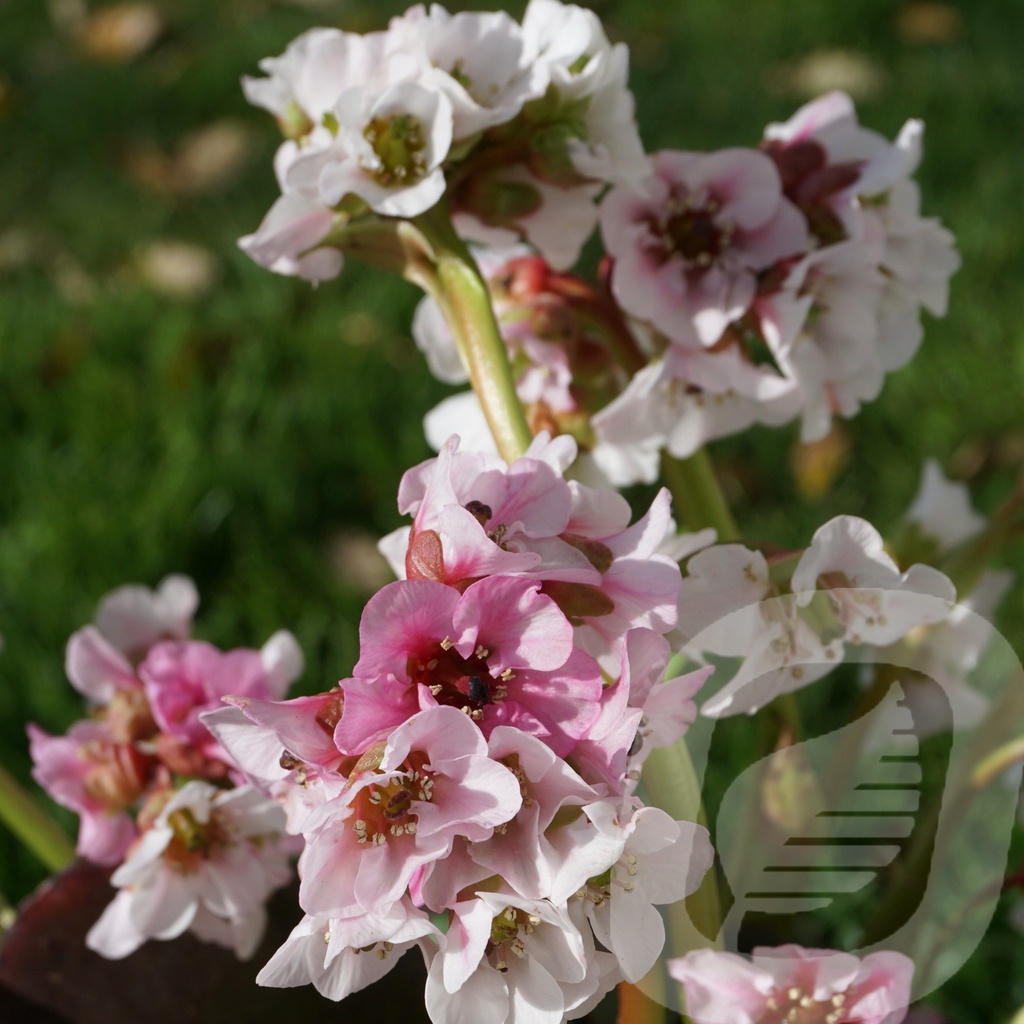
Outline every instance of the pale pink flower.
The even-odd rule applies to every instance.
[[[114,742],[105,723],[100,720],[87,719],[75,723],[64,737],[52,737],[31,723],[27,726],[35,781],[57,802],[80,815],[77,853],[100,865],[118,864],[137,834],[131,812],[145,790],[154,767],[153,759],[139,751],[134,745]]]
[[[271,638],[261,651],[242,649],[224,652],[203,641],[165,641],[154,646],[138,669],[156,721],[163,733],[197,750],[205,757],[222,758],[223,750],[199,718],[202,712],[220,707],[223,697],[233,694],[265,700],[283,697],[288,686],[302,672],[302,655],[291,633],[280,631]]]
[[[685,987],[688,1016],[698,1024],[783,1024],[794,1010],[799,1020],[824,1024],[898,1024],[906,1016],[914,964],[899,952],[875,952],[860,960],[847,953],[790,946],[754,949],[752,959],[709,949],[698,950],[668,962],[668,971]]]
[[[164,578],[155,590],[135,584],[118,587],[103,598],[97,608],[95,619],[96,628],[116,648],[136,663],[155,642],[165,639],[186,639],[190,634],[192,618],[199,603],[199,597],[194,583],[188,576],[173,574]]]
[[[114,873],[110,882],[121,890],[85,938],[88,946],[109,959],[121,959],[150,939],[172,939],[192,928],[203,937],[227,943],[242,960],[252,955],[264,931],[266,898],[291,878],[287,849],[281,844],[284,816],[280,808],[248,787],[220,791],[206,782],[192,781],[175,793],[120,867]]]
[[[480,843],[516,814],[522,802],[518,780],[507,768],[489,758],[485,738],[467,716],[451,707],[432,707],[413,716],[392,732],[378,758],[364,759],[339,797],[322,805],[305,823],[307,845],[300,861],[300,903],[307,913],[321,917],[354,917],[365,911],[384,912],[403,896],[418,869],[447,856],[457,835]]]
[[[709,154],[662,151],[653,157],[654,173],[642,190],[614,189],[601,205],[602,231],[607,252],[615,261],[611,286],[622,308],[637,318],[650,322],[669,338],[686,345],[711,347],[717,343],[728,325],[748,311],[757,291],[757,274],[783,258],[801,255],[807,246],[807,226],[800,212],[783,196],[780,178],[770,159],[755,150],[729,149]]]
[[[287,816],[286,832],[299,835],[310,814],[323,803],[339,795],[358,758],[341,754],[333,740],[334,729],[341,716],[343,699],[341,693],[336,691],[284,701],[267,701],[235,696],[224,698],[232,705],[200,713],[200,720],[227,752],[234,766],[250,784],[280,802]]]
[[[255,262],[273,272],[287,276],[296,276],[314,282],[332,279],[340,274],[344,258],[339,250],[329,246],[319,247],[336,223],[338,215],[317,197],[311,197],[294,191],[280,195],[255,232],[240,238],[237,245]]]

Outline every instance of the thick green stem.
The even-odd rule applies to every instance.
[[[693,821],[706,826],[706,820],[695,770],[685,742],[681,739],[672,745],[651,750],[644,767],[643,781],[650,803],[660,807],[677,820]],[[722,919],[716,872],[713,865],[705,875],[700,887],[686,899],[685,906],[676,905],[669,910],[671,936],[670,952],[675,957],[695,949],[711,947],[720,948]]]
[[[36,802],[4,768],[0,765],[0,818],[14,833],[40,860],[50,871],[57,871],[67,866],[75,857],[74,848],[64,833]]]
[[[666,452],[662,452],[662,477],[672,494],[674,504],[688,528],[693,532],[710,526],[716,529],[718,543],[727,543],[739,539],[740,533],[719,485],[710,458],[704,448],[685,459],[677,459]]]
[[[416,222],[433,249],[433,281],[424,284],[438,303],[452,331],[500,454],[509,463],[520,457],[530,444],[532,436],[524,411],[515,390],[515,383],[505,344],[498,328],[487,287],[469,251],[453,230],[446,214],[436,208]]]

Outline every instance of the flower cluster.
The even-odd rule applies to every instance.
[[[849,417],[880,392],[884,374],[908,362],[921,340],[920,308],[941,316],[946,310],[948,278],[959,264],[951,236],[937,221],[920,217],[918,188],[910,177],[920,160],[923,124],[909,120],[894,143],[859,125],[850,98],[835,92],[805,106],[786,123],[768,126],[761,149],[728,149],[708,154],[668,151],[653,155],[653,174],[642,188],[616,187],[600,207],[605,246],[614,261],[612,287],[622,309],[655,329],[661,340],[654,361],[634,377],[624,394],[593,420],[598,436],[609,443],[664,446],[675,455],[688,456],[706,441],[758,423],[779,424],[800,417],[805,442],[826,436],[834,414]]]
[[[232,947],[241,958],[251,955],[263,932],[265,898],[290,879],[289,850],[281,809],[244,782],[233,760],[199,720],[200,713],[221,705],[222,696],[238,692],[265,699],[281,697],[302,669],[302,656],[291,634],[278,631],[259,651],[242,649],[225,652],[188,636],[198,597],[191,579],[171,575],[154,592],[140,586],[119,587],[100,603],[95,622],[72,635],[67,646],[66,669],[71,683],[90,701],[90,715],[56,738],[31,723],[28,727],[36,781],[58,802],[81,815],[78,853],[99,864],[116,868],[111,881],[120,891],[88,936],[89,946],[109,957],[125,957],[149,938],[173,938],[189,928],[201,938]]]
[[[624,45],[611,45],[594,13],[556,0],[531,0],[521,25],[502,12],[451,14],[438,5],[416,6],[391,21],[386,31],[362,35],[324,27],[306,32],[291,43],[283,55],[261,62],[269,77],[244,81],[249,101],[274,113],[287,137],[276,155],[275,168],[282,194],[256,232],[239,243],[255,261],[277,272],[321,280],[339,273],[347,234],[381,217],[414,218],[431,210],[446,193],[460,235],[488,243],[508,244],[525,237],[556,266],[571,266],[597,221],[593,200],[602,185],[636,183],[647,173],[647,163],[633,119],[633,99],[626,86],[628,59]]]
[[[360,657],[351,675],[326,694],[281,702],[240,695],[202,718],[256,783],[287,807],[290,831],[302,834],[300,903],[307,916],[259,976],[260,983],[277,986],[310,983],[338,999],[385,973],[400,953],[417,945],[430,967],[425,1002],[434,1022],[517,1020],[523,1006],[540,1022],[580,1016],[619,979],[639,980],[655,962],[665,937],[655,904],[678,900],[695,888],[713,857],[705,829],[642,804],[634,793],[639,768],[652,748],[678,740],[696,714],[692,698],[710,670],[664,680],[670,650],[664,636],[675,624],[679,567],[656,549],[672,526],[665,492],[636,524],[621,496],[565,481],[562,472],[576,454],[571,439],[539,436],[524,456],[508,466],[496,457],[460,451],[454,437],[435,458],[405,474],[398,504],[414,521],[384,542],[400,578],[370,599],[360,622]]]

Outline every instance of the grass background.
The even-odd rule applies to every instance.
[[[338,281],[318,288],[270,275],[246,261],[233,241],[256,226],[276,194],[269,161],[279,138],[270,117],[245,105],[237,80],[313,23],[379,29],[400,4],[359,0],[297,4],[253,0],[166,0],[153,6],[163,25],[153,44],[118,56],[79,0],[0,1],[0,635],[0,760],[27,781],[26,720],[60,732],[80,713],[80,702],[63,676],[63,645],[107,590],[127,581],[154,583],[171,570],[195,577],[202,595],[196,633],[224,647],[260,645],[279,626],[294,630],[307,655],[304,690],[319,691],[346,675],[355,659],[358,616],[372,586],[365,543],[399,524],[394,497],[402,471],[428,455],[420,418],[448,389],[430,379],[409,335],[414,289],[350,263]],[[639,121],[646,147],[702,149],[756,143],[766,122],[785,119],[818,88],[853,82],[863,123],[892,137],[909,115],[927,121],[926,157],[919,172],[925,214],[937,216],[956,234],[964,265],[953,281],[950,315],[928,323],[921,353],[843,433],[847,447],[825,491],[809,502],[799,496],[794,429],[757,429],[712,448],[746,535],[802,547],[818,524],[839,512],[864,515],[885,531],[911,499],[929,455],[971,483],[977,505],[988,512],[1010,490],[1024,454],[1024,202],[1024,79],[1019,54],[1024,12],[1019,0],[930,4],[869,0],[606,0],[594,4],[612,38],[630,44]],[[1004,927],[943,995],[954,1021],[1003,1020],[1023,999],[1024,951]],[[182,169],[197,132],[227,120],[244,153],[225,174],[190,179]],[[152,269],[153,245],[186,242],[209,279],[184,296]],[[0,827],[0,893],[15,902],[43,877],[42,869]],[[1001,611],[999,626],[1021,650],[1021,587],[1016,587]],[[1020,552],[1009,552],[1005,562],[1024,570]]]

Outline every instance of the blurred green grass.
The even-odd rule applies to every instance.
[[[276,194],[269,160],[279,139],[270,117],[245,105],[237,80],[313,23],[377,29],[404,5],[360,0],[298,4],[251,0],[157,3],[166,27],[155,44],[131,60],[105,61],[87,55],[64,24],[78,16],[76,3],[23,4],[0,0],[0,514],[0,750],[4,764],[27,780],[26,719],[61,732],[81,709],[63,674],[63,645],[107,590],[129,580],[154,584],[171,570],[193,575],[203,597],[196,632],[223,646],[257,646],[279,626],[293,629],[307,654],[306,691],[323,689],[348,672],[356,656],[358,615],[367,594],[341,538],[381,534],[399,524],[394,495],[402,471],[428,455],[420,418],[448,390],[430,379],[409,338],[414,289],[350,263],[340,280],[317,289],[267,274],[241,256],[233,241],[256,226]],[[1009,490],[1024,454],[1024,206],[1019,196],[1024,156],[1024,79],[1019,54],[1024,12],[1019,0],[931,5],[954,27],[945,39],[910,38],[907,25],[918,5],[879,0],[826,3],[821,0],[607,0],[594,5],[612,38],[630,44],[639,122],[648,149],[755,144],[766,122],[786,119],[806,98],[807,57],[838,50],[853,70],[865,66],[870,95],[858,102],[862,122],[892,137],[910,115],[927,121],[925,160],[919,173],[925,214],[939,216],[956,235],[965,266],[953,280],[950,316],[928,323],[921,353],[847,429],[851,460],[815,504],[800,502],[790,465],[794,430],[757,430],[712,447],[747,535],[800,547],[823,520],[841,512],[865,515],[885,530],[915,493],[922,459],[932,455],[972,482],[978,506],[990,511]],[[226,117],[243,129],[253,151],[226,180],[202,189],[175,189],[144,170],[174,154],[184,137]],[[159,291],[142,270],[149,245],[168,240],[199,245],[212,258],[217,286],[189,299]],[[42,877],[42,869],[0,829],[0,893],[17,900]],[[1005,604],[999,625],[1021,649],[1021,587]],[[1024,559],[1015,551],[1007,562],[1022,572]]]

